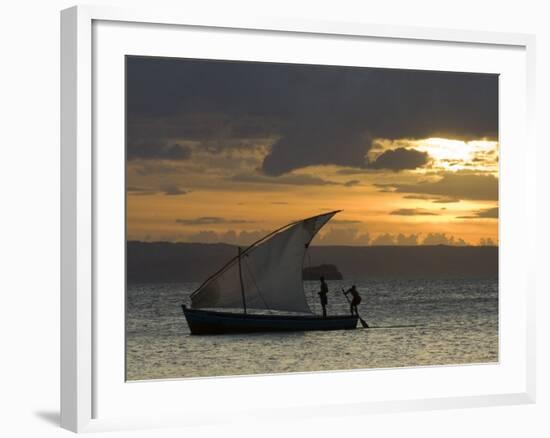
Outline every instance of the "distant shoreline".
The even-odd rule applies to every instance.
[[[446,245],[426,246],[312,246],[303,267],[327,264],[336,265],[346,279],[363,279],[377,277],[414,278],[425,277],[498,278],[498,246],[450,246]],[[201,282],[216,270],[222,266],[237,253],[237,246],[221,243],[146,242],[127,241],[127,280],[128,284],[146,283]]]
[[[418,247],[427,248],[439,247],[460,248],[498,248],[498,245],[448,245],[444,244],[430,245],[416,244],[418,245],[319,245],[312,243],[309,248],[325,248],[329,247],[334,248],[334,247],[341,248],[381,248],[379,247],[388,248],[420,248]],[[165,245],[185,245],[218,246],[220,245],[237,248],[238,245],[221,242],[199,242],[169,241],[149,241],[127,240],[127,244]],[[239,245],[243,248],[246,248],[247,245]]]

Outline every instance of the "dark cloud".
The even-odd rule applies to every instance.
[[[313,185],[324,186],[328,185],[350,187],[354,187],[361,184],[359,180],[351,180],[343,183],[324,179],[316,176],[305,174],[287,174],[277,177],[254,173],[250,174],[242,173],[230,177],[231,181],[250,183],[271,184],[294,185]]]
[[[181,188],[177,185],[173,184],[166,184],[157,189],[135,186],[127,186],[126,190],[128,194],[133,195],[143,196],[159,194],[160,193],[171,196],[184,195],[190,192]]]
[[[410,199],[423,200],[430,201],[434,203],[453,203],[460,202],[460,200],[455,198],[446,198],[436,197],[428,195],[406,195],[402,197],[404,198],[402,199]]]
[[[477,219],[481,218],[494,219],[498,219],[499,215],[499,209],[500,208],[496,207],[495,208],[491,208],[477,211],[472,215],[459,216],[456,218],[461,219]]]
[[[264,174],[276,176],[310,165],[333,164],[361,168],[366,166],[365,156],[371,147],[373,138],[420,138],[439,136],[465,139],[498,137],[498,75],[486,74],[328,66],[176,59],[172,58],[127,57],[127,96],[129,152],[137,145],[137,155],[149,154],[140,150],[139,141],[144,139],[162,141],[172,138],[184,138],[214,145],[213,150],[243,145],[242,139],[274,138],[273,144],[262,165]],[[246,147],[254,147],[256,141],[250,141]]]
[[[483,175],[468,173],[445,173],[442,178],[434,182],[422,182],[414,184],[377,184],[376,186],[382,191],[388,191],[393,189],[394,192],[405,193],[425,194],[441,196],[455,200],[463,199],[476,200],[498,200],[498,179],[491,175]]]
[[[129,165],[129,170],[141,176],[146,176],[156,174],[168,175],[169,174],[177,174],[182,172],[182,169],[178,166],[164,161],[142,160],[134,161],[130,167]]]
[[[404,198],[402,199],[407,199],[424,200],[433,200],[434,198],[433,196],[425,195],[406,195],[402,197]],[[437,199],[436,197],[435,199]]]
[[[168,184],[161,187],[162,192],[166,195],[173,196],[184,195],[189,193],[189,191],[185,190],[174,184]]]
[[[154,195],[160,193],[167,195],[173,196],[182,195],[189,193],[189,191],[183,189],[176,185],[172,184],[163,185],[160,189],[147,188],[136,186],[128,186],[126,189],[127,193],[131,195],[140,195],[138,196]]]
[[[460,202],[460,200],[456,198],[437,198],[432,200],[433,203],[438,203],[442,204],[451,203],[455,203]]]
[[[190,219],[176,219],[176,223],[184,225],[206,225],[227,224],[239,224],[248,223],[248,221],[240,219],[230,219],[219,217],[208,217],[204,216],[206,217],[202,217]]]
[[[370,138],[364,133],[349,130],[345,125],[341,125],[337,128],[328,131],[315,126],[310,126],[308,131],[305,126],[301,125],[293,132],[289,132],[273,145],[270,152],[265,158],[262,165],[262,170],[266,175],[278,176],[296,169],[314,165],[337,165],[355,167],[365,167],[365,154],[368,150],[370,145]],[[323,124],[332,123],[327,120],[319,122]]]
[[[396,171],[410,169],[414,169],[425,166],[429,161],[429,156],[427,152],[418,151],[418,150],[400,147],[400,148],[385,151],[372,162],[368,166],[375,169],[384,169]]]
[[[301,174],[288,174],[277,178],[258,174],[246,174],[233,175],[230,179],[236,182],[256,183],[265,184],[301,185],[341,185],[340,183],[323,179],[318,177]]]
[[[346,167],[337,170],[336,173],[343,175],[362,175],[366,172],[364,168],[352,168]]]
[[[464,163],[464,161],[459,159],[441,159],[440,161],[443,163],[445,163],[450,166],[463,165]],[[466,163],[469,164],[471,163]]]
[[[156,191],[149,188],[140,187],[136,186],[128,186],[126,189],[127,193],[131,194],[132,195],[137,195],[142,196],[151,195],[157,193]]]
[[[346,182],[345,181],[344,186],[349,187],[353,187],[361,184],[359,180],[350,180]]]
[[[188,160],[191,156],[191,148],[187,146],[178,144],[173,144],[164,146],[160,146],[148,144],[133,144],[127,151],[127,159],[130,161],[138,159],[149,160]]]
[[[432,212],[419,209],[406,208],[402,208],[397,210],[392,211],[389,213],[390,215],[411,216],[434,216],[439,214]]]

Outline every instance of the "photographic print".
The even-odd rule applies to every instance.
[[[498,362],[498,75],[491,74],[299,64],[126,56],[126,379],[131,380],[201,377],[485,363]]]

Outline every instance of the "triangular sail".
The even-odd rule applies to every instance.
[[[316,234],[338,211],[334,211],[293,223],[254,244],[243,251],[240,258],[242,281],[247,309],[272,310],[311,313],[303,290],[302,267],[305,253],[310,242]],[[243,299],[239,269],[239,257],[235,257],[223,268],[204,283],[191,297],[191,307],[196,308],[243,308]]]

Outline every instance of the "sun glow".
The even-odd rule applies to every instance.
[[[489,211],[498,206],[486,186],[492,183],[492,176],[498,177],[498,142],[482,139],[470,141],[434,137],[423,139],[376,139],[367,157],[370,163],[387,151],[403,148],[425,153],[428,158],[425,165],[401,170],[356,168],[332,164],[309,166],[275,177],[257,171],[268,151],[264,148],[251,150],[223,150],[214,154],[193,148],[192,160],[135,160],[128,163],[128,237],[135,240],[153,240],[249,243],[261,234],[292,221],[336,208],[344,210],[320,235],[317,244],[357,245],[388,243],[391,237],[397,242],[401,234],[409,240],[421,244],[433,233],[444,234],[471,245],[478,245],[482,238],[498,241],[497,222]],[[454,188],[473,185],[473,189],[464,188],[457,192]]]
[[[456,140],[441,138],[430,138],[418,141],[415,147],[417,150],[428,153],[432,160],[432,168],[454,171],[461,170],[472,170],[486,172],[496,172],[498,167],[497,154],[498,142],[494,141],[480,140],[468,141]]]
[[[417,169],[416,173],[426,173],[432,171],[467,171],[498,174],[498,142],[483,139],[468,141],[435,137],[417,140],[405,139],[396,140],[380,139],[375,140],[376,147],[369,151],[368,158],[372,161],[386,151],[401,148],[414,149],[428,154],[430,162],[427,166]]]

